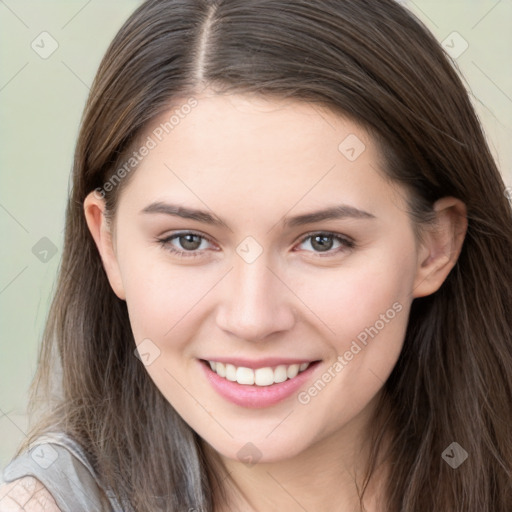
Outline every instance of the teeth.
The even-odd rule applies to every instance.
[[[255,381],[255,374],[254,370],[248,368],[242,367],[238,367],[236,370],[236,381],[240,384],[249,385],[253,385]]]
[[[225,364],[220,362],[208,361],[212,371],[216,372],[219,376],[225,378],[230,381],[245,385],[269,386],[275,383],[280,383],[295,377],[301,372],[305,370],[309,367],[310,363],[295,364],[289,365],[280,365],[274,368],[269,367],[259,368],[255,370],[244,367],[236,367],[231,364]]]
[[[235,380],[236,382],[236,368],[235,366],[230,364],[226,364],[225,366],[226,370],[225,373],[226,373],[225,377],[226,379],[234,382]]]
[[[212,370],[216,371],[217,374],[222,377],[226,377],[226,367],[223,363],[219,362],[215,363],[214,362],[215,368],[212,368]]]
[[[287,380],[287,367],[284,365],[278,365],[274,371],[274,382],[277,383],[283,382]]]
[[[298,374],[299,370],[299,364],[292,364],[294,365],[290,365],[287,370],[287,376],[289,379],[293,378]]]
[[[254,375],[254,383],[259,386],[268,386],[270,382],[270,384],[274,383],[274,372],[271,368],[268,367],[264,368],[260,368],[253,371]]]

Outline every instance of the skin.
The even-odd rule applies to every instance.
[[[58,512],[60,511],[53,497],[43,484],[37,479],[31,476],[27,476],[4,484],[0,487],[0,512],[16,512],[22,510],[28,512]]]
[[[148,338],[161,353],[146,369],[153,382],[189,425],[203,438],[209,454],[219,456],[234,482],[227,487],[229,506],[217,506],[216,510],[263,511],[328,510],[359,510],[354,478],[362,471],[367,449],[368,419],[401,351],[412,299],[436,292],[452,268],[460,252],[466,228],[465,206],[450,196],[435,203],[437,229],[425,229],[421,243],[414,235],[412,222],[405,210],[405,191],[384,178],[382,158],[370,136],[357,124],[328,110],[307,103],[238,95],[221,96],[205,93],[196,97],[199,103],[141,162],[121,194],[112,226],[105,221],[103,200],[92,192],[83,203],[87,223],[100,252],[111,285],[117,296],[126,301],[136,344]],[[350,348],[357,335],[373,324],[397,302],[402,308],[307,405],[299,402],[296,394],[271,407],[253,410],[229,403],[210,386],[197,360],[219,357],[295,357],[321,361],[301,391],[307,390]],[[350,205],[375,217],[322,220],[302,226],[284,227],[282,219],[340,204]],[[159,213],[140,213],[145,207],[156,200],[204,210],[224,220],[225,225],[213,225]],[[178,257],[168,247],[185,250],[178,237],[164,246],[156,240],[188,229],[210,238],[197,243],[199,257]],[[347,248],[333,239],[326,253],[305,236],[328,231],[350,238],[356,246]],[[250,264],[238,255],[235,249],[250,235],[264,251]],[[355,135],[366,149],[352,162],[337,148],[348,135]],[[256,446],[261,457],[256,465],[247,466],[236,454],[249,442]],[[382,496],[378,478],[369,488],[365,506],[376,512]],[[172,115],[171,110],[157,119],[141,140]],[[381,484],[387,472],[384,465],[379,472]]]

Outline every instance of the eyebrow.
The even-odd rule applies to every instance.
[[[348,205],[339,205],[312,212],[303,214],[287,218],[282,218],[281,223],[286,227],[295,227],[326,220],[336,220],[348,218],[357,219],[376,219],[375,215]],[[216,226],[227,225],[222,219],[207,211],[157,201],[150,204],[143,209],[140,213],[152,214],[156,213],[169,215],[192,220]]]

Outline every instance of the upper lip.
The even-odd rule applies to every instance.
[[[254,369],[269,367],[275,367],[281,365],[285,365],[287,366],[295,364],[312,363],[318,360],[313,359],[297,358],[285,358],[269,357],[256,360],[252,359],[240,358],[209,357],[203,359],[207,361],[220,362],[226,364],[231,364],[237,367],[244,367]]]

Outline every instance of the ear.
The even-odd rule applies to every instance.
[[[464,202],[452,197],[446,197],[437,201],[433,207],[436,217],[433,226],[425,229],[422,233],[422,239],[418,253],[418,266],[412,294],[413,298],[427,296],[438,290],[454,266],[460,254],[467,230],[467,210]]]
[[[87,224],[93,238],[100,254],[104,268],[111,286],[115,294],[122,300],[126,298],[115,250],[115,241],[105,216],[105,200],[96,191],[90,192],[84,201],[84,211]]]

